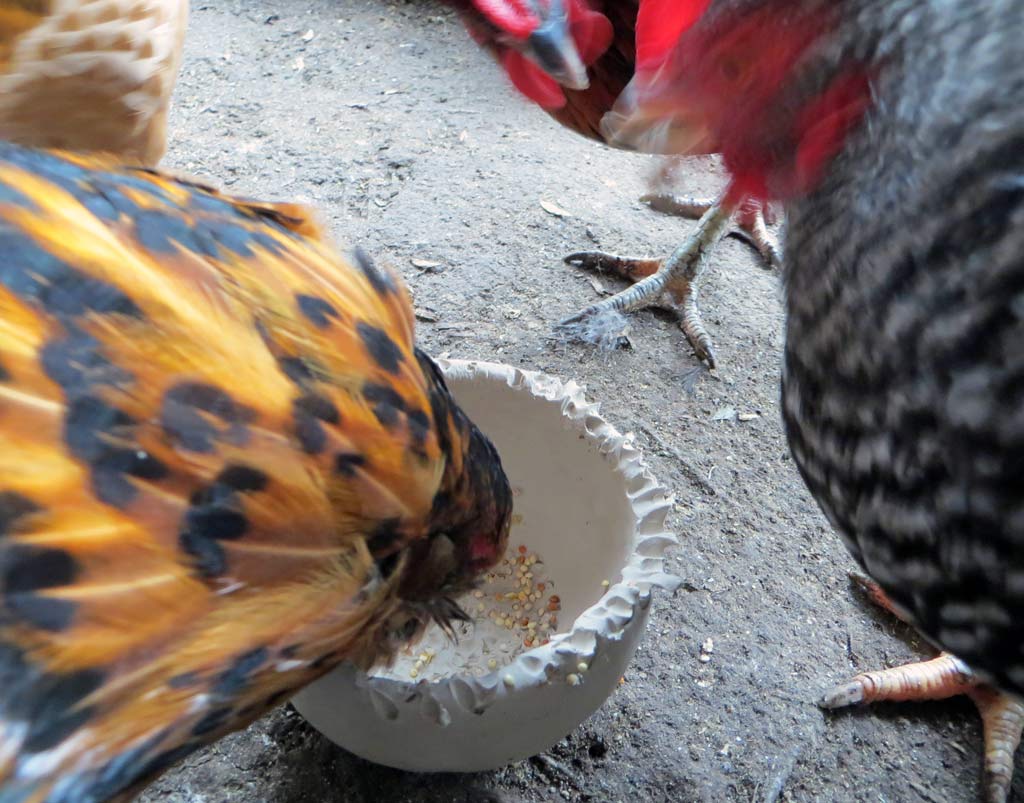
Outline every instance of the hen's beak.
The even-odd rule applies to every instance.
[[[546,73],[561,85],[569,89],[580,90],[588,89],[589,83],[586,68],[582,61],[573,38],[568,17],[562,0],[550,0],[547,10],[539,14],[542,21],[540,26],[529,35],[525,47],[528,56]]]
[[[608,144],[618,148],[652,154],[699,155],[716,152],[711,135],[702,115],[660,91],[637,87],[635,78],[621,94],[613,109],[602,118],[601,131]]]

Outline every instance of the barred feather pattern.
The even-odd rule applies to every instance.
[[[863,1],[846,4],[829,48],[822,51],[828,72],[852,57],[879,65],[870,112],[845,143],[815,191],[787,206],[786,281],[787,333],[783,389],[784,418],[793,453],[808,486],[861,565],[927,636],[1009,692],[1024,693],[1024,206],[1024,73],[1014,68],[1024,30],[1024,8],[1009,0],[981,4]]]

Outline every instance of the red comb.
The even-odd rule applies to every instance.
[[[637,20],[635,31],[637,71],[643,71],[657,68],[667,57],[682,34],[692,26],[703,14],[710,4],[710,0],[641,0]]]
[[[539,19],[522,0],[474,0],[474,4],[483,15],[493,24],[504,32],[518,39],[525,39],[539,26]]]
[[[557,82],[524,56],[516,51],[508,50],[502,56],[502,63],[514,86],[525,96],[547,110],[562,108],[566,102],[564,92]]]

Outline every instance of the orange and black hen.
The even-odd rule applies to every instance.
[[[251,202],[151,170],[4,143],[0,149],[0,496],[0,802],[79,803],[121,799],[195,749],[244,725],[344,659],[365,666],[386,661],[428,623],[464,616],[454,600],[504,552],[511,515],[511,491],[495,449],[455,404],[436,365],[414,345],[414,317],[401,280],[358,250],[351,259],[339,257],[302,207]]]

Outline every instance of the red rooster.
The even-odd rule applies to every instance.
[[[472,36],[501,62],[515,87],[563,125],[584,136],[620,148],[667,154],[679,153],[671,131],[662,131],[643,142],[610,139],[601,121],[612,113],[638,71],[655,68],[660,57],[687,23],[688,5],[669,0],[584,0],[552,0],[547,5],[529,0],[448,0],[460,13]],[[696,234],[667,259],[625,257],[599,252],[581,252],[568,255],[565,261],[585,268],[610,271],[639,285],[586,309],[560,323],[562,330],[591,340],[589,321],[606,310],[627,311],[654,305],[675,309],[681,316],[682,327],[698,357],[716,366],[710,338],[701,323],[696,303],[697,281],[705,256],[736,211],[739,235],[756,247],[770,268],[779,265],[779,251],[766,227],[764,207],[760,202],[729,198],[725,202],[651,194],[641,199],[659,211],[702,220]]]

